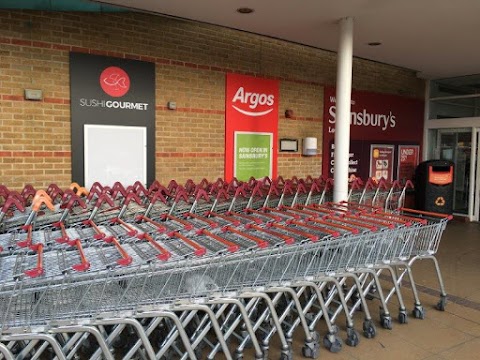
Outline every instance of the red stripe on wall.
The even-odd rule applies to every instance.
[[[289,153],[281,152],[277,155],[280,157],[285,158],[304,158],[302,157],[309,158],[321,158],[323,154],[319,154],[311,156],[304,156],[300,153]]]
[[[70,158],[71,156],[71,152],[69,151],[0,151],[0,157],[18,158],[33,157],[59,157]]]
[[[199,157],[206,158],[223,158],[225,154],[221,153],[203,153],[197,152],[179,153],[175,153],[157,152],[156,155],[157,158],[172,158],[170,157],[179,158],[201,158]]]
[[[82,47],[39,41],[30,41],[21,39],[7,38],[0,38],[0,43],[40,48],[53,49],[63,51],[70,51],[115,57],[153,62],[160,64],[184,67],[225,73],[234,72],[240,74],[254,76],[260,76],[266,79],[279,80],[301,84],[305,84],[319,86],[324,86],[325,84],[319,82],[307,80],[296,79],[285,77],[266,76],[263,74],[238,70],[238,69],[225,68],[216,66],[212,66],[170,59],[146,56],[135,54],[107,51]]]
[[[222,108],[222,110],[209,109],[193,108],[176,108],[176,110],[171,110],[167,108],[169,107],[157,105],[155,110],[166,111],[174,111],[192,113],[198,113],[225,115],[225,112]]]

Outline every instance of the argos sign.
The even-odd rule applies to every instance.
[[[244,87],[239,87],[232,100],[232,107],[239,112],[247,116],[254,116],[254,117],[266,115],[273,111],[273,108],[275,97],[272,93],[268,95],[264,93],[254,93],[245,91]],[[263,107],[268,106],[269,108],[265,110],[259,111],[258,109]],[[249,110],[242,109],[246,103],[248,106]],[[238,102],[240,104],[235,104]]]
[[[272,167],[269,174],[265,174],[265,176],[277,176],[277,155],[278,111],[278,107],[279,85],[277,80],[264,79],[250,76],[235,74],[227,74],[226,78],[225,133],[225,177],[228,181],[236,175],[235,164],[235,154],[237,153],[235,147],[235,134],[240,132],[272,134],[272,148],[268,150],[272,156]],[[253,167],[255,164],[249,164]]]

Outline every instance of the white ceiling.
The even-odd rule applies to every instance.
[[[274,37],[324,49],[335,51],[337,47],[338,29],[337,23],[340,18],[348,16],[354,17],[354,56],[360,57],[412,69],[418,72],[420,77],[431,78],[447,77],[480,73],[480,0],[102,0],[102,2],[162,14],[220,25]],[[255,10],[252,14],[244,15],[237,13],[236,8],[249,7]],[[370,47],[368,42],[382,42],[382,46]]]

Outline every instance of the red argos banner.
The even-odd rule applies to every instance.
[[[423,137],[424,102],[422,100],[394,95],[360,91],[352,91],[351,101],[349,174],[354,174],[363,178],[369,177],[371,165],[370,150],[372,144],[382,144],[393,145],[394,154],[398,153],[398,145],[421,145]],[[332,87],[325,87],[324,96],[323,154],[322,173],[326,176],[333,177],[333,171],[334,163],[333,159],[336,115],[336,89]],[[397,175],[398,162],[395,158],[393,175]]]
[[[234,176],[241,180],[247,180],[251,176],[258,178],[265,176],[277,177],[278,115],[279,82],[275,80],[263,79],[250,76],[228,73],[226,77],[225,152],[225,180],[231,180]]]

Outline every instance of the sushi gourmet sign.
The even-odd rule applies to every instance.
[[[384,144],[393,145],[393,151],[397,154],[399,145],[418,145],[422,144],[424,102],[418,99],[394,95],[360,91],[352,91],[351,102],[350,127],[350,144],[349,173],[364,178],[370,177],[370,166],[372,161],[369,157],[371,145],[378,144]],[[322,172],[325,176],[333,177],[334,161],[334,143],[336,119],[336,100],[335,87],[326,87],[324,93],[323,153]],[[394,164],[390,164],[395,170],[398,165],[396,160]]]
[[[225,177],[228,181],[234,177],[240,180],[248,180],[251,176],[258,178],[266,176],[273,177],[277,176],[277,160],[278,106],[279,86],[277,81],[236,74],[227,74],[226,78],[225,151]]]

